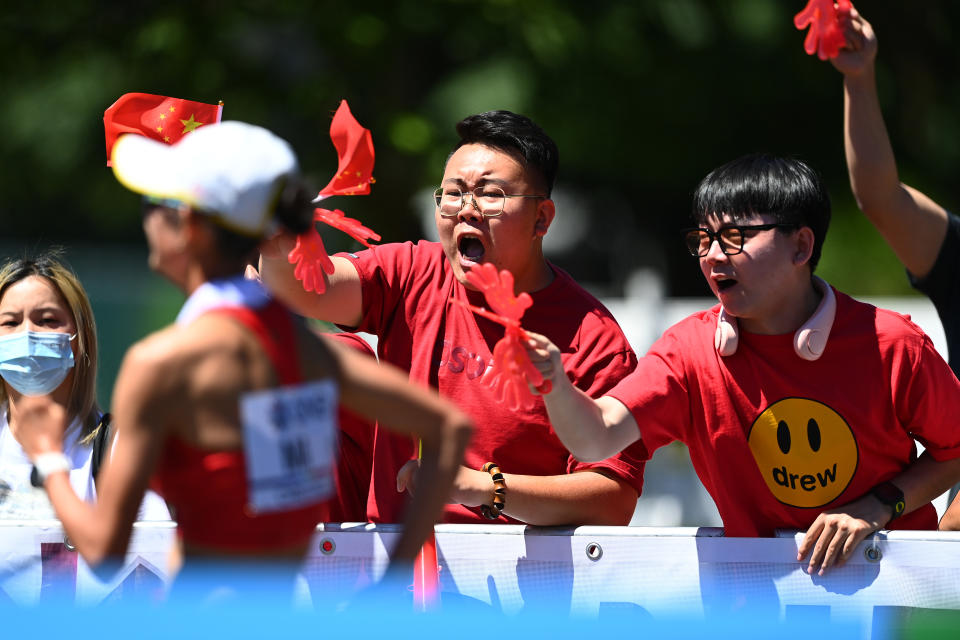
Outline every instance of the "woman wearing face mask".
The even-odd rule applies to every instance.
[[[25,397],[45,396],[62,408],[71,421],[64,435],[64,453],[69,463],[70,483],[79,497],[89,502],[96,497],[95,480],[108,447],[110,432],[108,415],[101,411],[96,402],[97,336],[91,305],[79,280],[53,251],[31,259],[9,260],[0,267],[0,444],[0,519],[50,519],[56,517],[45,493],[31,486],[32,464],[21,446],[20,409]],[[140,509],[139,519],[168,519],[169,515],[163,503],[153,493]]]
[[[392,550],[395,571],[412,562],[447,499],[470,434],[470,421],[452,405],[406,381],[406,376],[363,355],[314,336],[304,324],[270,296],[259,282],[243,278],[247,255],[277,229],[301,234],[314,223],[310,195],[300,184],[296,159],[287,143],[261,127],[231,122],[206,125],[170,147],[132,134],[119,139],[111,154],[114,172],[126,187],[145,195],[143,225],[150,250],[149,265],[180,288],[188,297],[174,324],[136,343],[127,353],[117,379],[112,405],[118,430],[112,456],[104,468],[97,504],[83,504],[64,480],[61,438],[62,408],[29,397],[25,447],[38,468],[49,497],[77,550],[93,565],[125,554],[135,505],[149,483],[167,500],[177,521],[184,554],[184,573],[204,580],[203,586],[242,593],[252,586],[243,578],[264,567],[276,568],[279,577],[292,578],[308,546],[333,485],[336,409],[340,404],[363,417],[421,440],[423,455],[418,492],[407,511],[406,526]]]
[[[70,482],[79,497],[91,502],[96,495],[94,481],[94,448],[99,455],[106,441],[107,430],[95,398],[97,355],[96,329],[90,304],[82,286],[74,274],[59,261],[55,254],[46,254],[36,258],[7,261],[0,269],[0,418],[0,519],[47,519],[55,517],[45,494],[30,486],[32,464],[22,448],[20,438],[19,409],[25,396],[49,396],[71,419],[64,436],[64,452],[70,463]]]

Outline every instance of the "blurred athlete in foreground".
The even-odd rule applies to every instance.
[[[143,224],[150,250],[149,265],[189,295],[174,324],[142,340],[128,351],[118,375],[113,402],[118,433],[113,456],[103,470],[98,504],[85,504],[70,487],[61,445],[67,417],[58,405],[36,399],[28,408],[23,441],[70,539],[91,565],[125,553],[139,502],[148,484],[166,498],[178,521],[187,570],[196,559],[271,560],[294,575],[333,487],[336,407],[341,403],[361,416],[422,440],[421,488],[407,513],[405,530],[393,550],[393,565],[412,561],[446,501],[470,432],[470,422],[452,405],[408,383],[405,376],[349,349],[317,337],[254,281],[243,278],[245,259],[266,235],[282,228],[299,234],[312,222],[310,196],[299,184],[296,158],[287,143],[261,128],[237,122],[207,125],[171,147],[132,135],[118,140],[111,161],[119,181],[145,196]]]

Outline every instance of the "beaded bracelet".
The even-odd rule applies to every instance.
[[[493,504],[492,507],[485,504],[480,505],[481,511],[484,517],[489,520],[496,520],[505,508],[505,500],[507,488],[504,477],[499,468],[494,462],[486,462],[480,470],[490,473],[494,484]]]

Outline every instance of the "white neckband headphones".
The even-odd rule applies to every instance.
[[[813,287],[822,294],[822,299],[813,314],[795,333],[793,343],[795,353],[804,360],[814,361],[821,357],[826,347],[836,312],[836,299],[832,288],[821,278],[813,276]],[[739,334],[737,318],[728,314],[721,306],[715,336],[715,347],[720,356],[726,357],[734,354],[738,346]]]

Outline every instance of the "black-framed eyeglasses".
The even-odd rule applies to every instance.
[[[466,204],[467,197],[471,197],[471,203],[475,210],[485,217],[496,217],[503,213],[506,198],[535,198],[544,199],[548,196],[521,194],[507,194],[499,187],[491,185],[485,185],[469,191],[464,192],[456,188],[448,187],[437,188],[434,193],[434,199],[442,217],[454,217],[458,215]]]
[[[745,239],[747,233],[778,228],[796,228],[797,224],[785,223],[770,223],[755,225],[731,225],[723,226],[715,232],[707,228],[692,228],[684,230],[684,238],[686,246],[690,254],[695,257],[704,257],[708,254],[713,242],[717,241],[722,252],[727,255],[735,255],[742,252]]]

